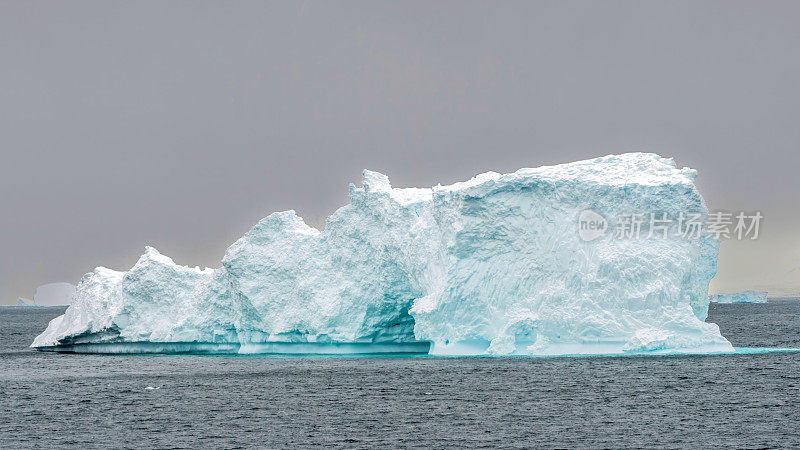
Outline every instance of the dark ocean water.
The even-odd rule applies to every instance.
[[[385,358],[138,356],[67,355],[32,351],[26,347],[63,308],[2,308],[0,315],[0,448],[93,448],[126,447],[190,448],[247,447],[287,448],[306,447],[387,448],[496,447],[800,447],[800,353],[712,356],[552,358]],[[757,304],[712,305],[709,316],[736,347],[800,347],[800,299]]]

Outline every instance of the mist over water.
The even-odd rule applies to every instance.
[[[308,446],[361,448],[378,446],[427,447],[464,446],[630,447],[677,446],[796,447],[800,444],[798,425],[800,406],[800,353],[723,356],[592,358],[270,357],[131,356],[69,355],[34,352],[26,347],[63,308],[4,308],[0,308],[0,408],[8,413],[0,425],[0,448],[57,447],[91,448],[112,446],[187,447],[285,447]],[[763,304],[710,305],[708,321],[719,324],[722,332],[736,347],[800,347],[800,299],[782,299]]]

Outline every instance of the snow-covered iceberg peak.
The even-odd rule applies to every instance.
[[[732,351],[716,325],[703,322],[708,308],[707,286],[716,269],[717,242],[704,232],[688,239],[672,228],[654,237],[643,223],[641,238],[620,238],[611,228],[616,218],[634,213],[656,213],[705,220],[707,210],[693,183],[695,173],[655,154],[631,153],[554,166],[520,170],[510,174],[485,173],[465,182],[430,188],[394,189],[385,175],[365,170],[361,188],[350,185],[350,203],[329,216],[323,232],[308,226],[292,211],[275,213],[262,220],[227,250],[219,269],[183,268],[150,247],[134,267],[126,273],[100,268],[82,278],[70,308],[33,342],[34,348],[97,351],[124,351],[126,344],[142,351],[168,351],[175,348],[247,352],[272,351],[428,351],[437,354],[557,354]],[[577,217],[593,217],[605,223],[588,240],[581,237]]]

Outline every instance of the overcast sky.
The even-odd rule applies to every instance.
[[[347,183],[359,183],[363,167],[387,173],[395,186],[428,186],[459,181],[489,170],[505,172],[628,151],[653,151],[699,171],[697,182],[711,209],[762,211],[765,217],[759,241],[723,243],[715,292],[759,287],[800,291],[800,244],[800,56],[800,2],[747,1],[571,2],[148,2],[0,1],[0,303],[16,303],[17,297],[31,297],[37,285],[57,281],[76,282],[97,264],[127,270],[150,243],[182,264],[218,267],[225,248],[266,214],[293,208],[312,225],[322,226],[325,216],[347,202]]]

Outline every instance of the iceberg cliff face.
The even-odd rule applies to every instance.
[[[396,189],[383,174],[365,171],[362,188],[350,187],[350,203],[329,217],[323,232],[307,226],[293,211],[275,213],[264,219],[228,249],[218,270],[180,267],[150,247],[131,270],[125,273],[99,268],[82,278],[69,309],[32,343],[40,348],[87,343],[204,343],[237,344],[240,352],[255,351],[275,343],[362,344],[431,342],[434,354],[537,354],[732,351],[716,325],[703,322],[708,307],[707,286],[715,272],[717,241],[705,233],[691,240],[669,233],[637,239],[620,239],[610,230],[587,241],[579,237],[577,219],[585,209],[606,220],[632,213],[696,214],[704,220],[707,208],[693,183],[695,172],[653,154],[633,153],[549,167],[521,170],[511,174],[485,173],[463,183],[426,189]]]

